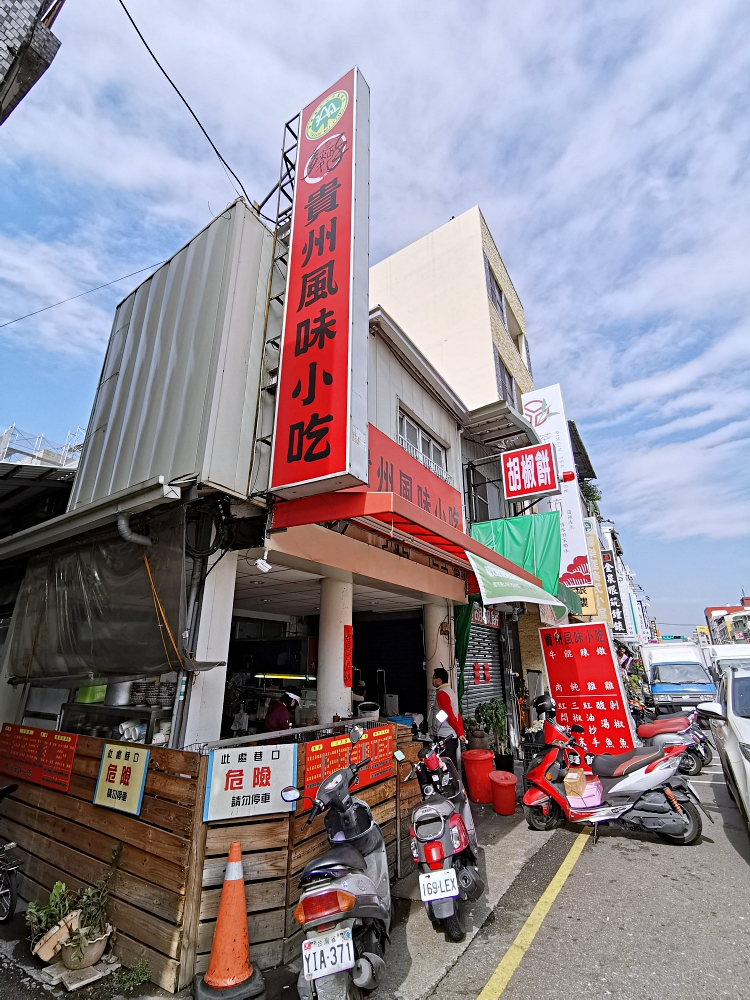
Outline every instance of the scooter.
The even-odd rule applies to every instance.
[[[479,899],[485,888],[478,870],[478,844],[469,802],[455,766],[450,758],[440,756],[445,747],[441,740],[423,748],[405,781],[418,778],[423,800],[413,811],[410,833],[412,857],[422,870],[419,878],[420,894],[434,928],[445,932],[450,941],[461,941],[465,935],[465,902]],[[393,755],[400,763],[406,759],[400,750]],[[438,723],[441,714],[447,719],[446,712],[437,712]]]
[[[705,735],[697,723],[697,712],[664,716],[659,716],[650,722],[645,722],[638,726],[637,733],[646,746],[662,746],[682,744],[688,745],[679,767],[680,772],[694,777],[701,773],[702,767],[712,761],[712,752]]]
[[[529,786],[523,798],[524,812],[530,828],[538,830],[552,830],[564,820],[581,825],[594,824],[594,841],[601,823],[610,823],[629,831],[654,832],[670,843],[685,845],[695,842],[703,832],[699,808],[710,818],[689,781],[678,774],[680,759],[685,750],[684,744],[641,748],[617,755],[593,755],[570,734],[583,734],[583,727],[574,724],[568,732],[554,720],[555,708],[551,695],[538,696],[534,703],[539,717],[543,718],[544,746],[532,760],[525,777]],[[568,771],[568,754],[578,757],[583,754],[593,773],[587,783],[593,794],[585,798],[596,798],[597,777],[603,789],[602,800],[574,806],[567,797],[563,780]]]
[[[301,897],[293,916],[306,930],[302,947],[302,966],[297,985],[300,1000],[361,1000],[362,992],[374,990],[385,967],[384,955],[391,922],[391,902],[387,855],[384,840],[367,804],[351,795],[351,787],[357,784],[359,770],[372,762],[367,758],[358,763],[352,763],[328,777],[318,788],[306,826],[311,824],[320,812],[326,811],[325,825],[330,847],[326,853],[306,864],[300,878]],[[298,788],[288,787],[281,792],[283,800],[291,803],[302,796]],[[353,746],[363,737],[363,730],[357,726],[349,733]]]
[[[9,853],[17,846],[14,842],[10,842],[0,847],[0,923],[7,923],[14,917],[17,901],[17,871],[21,866],[19,861]],[[19,788],[16,784],[0,787],[0,801],[12,794]]]

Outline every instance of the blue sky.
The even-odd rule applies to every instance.
[[[371,260],[379,260],[475,204],[480,204],[525,307],[537,386],[561,381],[569,414],[579,425],[629,562],[663,622],[698,623],[704,605],[736,600],[743,585],[750,591],[750,328],[750,182],[750,8],[739,0],[610,3],[542,0],[451,2],[248,3],[231,0],[129,0],[132,14],[253,198],[261,198],[275,182],[283,121],[356,62],[372,91]],[[0,323],[166,257],[235,196],[226,176],[187,113],[151,62],[115,0],[77,0],[66,5],[54,29],[63,43],[53,67],[0,131]],[[137,278],[0,330],[0,430],[11,423],[58,440],[87,420],[115,305]]]

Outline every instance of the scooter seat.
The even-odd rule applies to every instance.
[[[591,765],[592,772],[599,777],[621,777],[650,763],[661,758],[664,754],[663,747],[655,748],[637,748],[624,754],[614,755],[599,755],[595,756]]]
[[[664,720],[657,718],[653,723],[645,723],[638,727],[637,732],[640,738],[647,739],[660,735],[678,733],[688,728],[690,724],[690,720],[685,716],[674,716]]]
[[[344,843],[331,848],[327,853],[308,862],[303,869],[302,877],[313,871],[324,870],[341,867],[362,872],[366,869],[366,863],[361,853],[356,848]]]

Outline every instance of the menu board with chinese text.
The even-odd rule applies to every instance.
[[[593,754],[619,754],[634,748],[632,724],[620,672],[606,628],[603,624],[593,623],[586,625],[539,629],[550,692],[556,703],[558,724],[568,728],[577,723],[584,728],[584,733],[576,735],[576,742]]]
[[[5,723],[0,731],[0,773],[63,792],[68,791],[78,736],[49,730]]]
[[[322,781],[337,770],[347,767],[350,762],[358,763],[365,758],[370,758],[372,763],[359,772],[359,782],[354,788],[363,788],[389,777],[393,770],[393,739],[391,726],[385,726],[365,730],[362,739],[353,746],[347,734],[337,735],[306,745],[304,794],[312,797]]]

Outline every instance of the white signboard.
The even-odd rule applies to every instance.
[[[296,784],[297,772],[297,744],[265,745],[224,749],[215,749],[210,751],[203,822],[293,811],[296,804],[285,802],[281,797],[282,788]]]
[[[561,551],[560,581],[568,587],[590,587],[593,583],[589,565],[588,550],[584,528],[577,478],[571,482],[560,482],[560,497],[547,499],[550,510],[558,510],[560,514]],[[550,442],[555,445],[561,480],[566,472],[576,472],[571,441],[559,383],[545,388],[522,394],[524,415],[538,433],[543,444]]]

